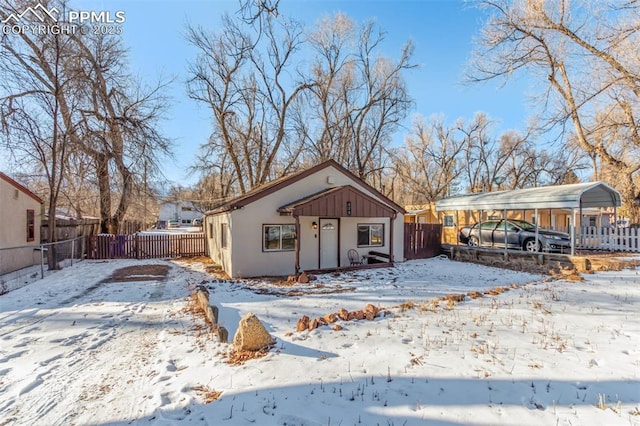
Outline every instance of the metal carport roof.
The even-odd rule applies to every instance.
[[[512,210],[535,209],[564,208],[618,207],[622,204],[619,192],[602,182],[585,183],[540,187],[456,196],[437,201],[435,205],[436,211],[469,210]]]

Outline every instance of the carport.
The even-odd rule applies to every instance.
[[[437,201],[435,207],[436,212],[451,211],[456,211],[456,223],[459,223],[457,217],[458,211],[479,211],[481,219],[483,210],[502,211],[503,218],[507,219],[507,212],[514,210],[534,210],[537,219],[538,211],[542,209],[567,209],[571,211],[570,233],[571,237],[571,255],[575,255],[576,237],[576,213],[582,218],[582,211],[586,208],[599,208],[612,207],[614,211],[614,224],[617,213],[617,207],[621,206],[621,198],[619,192],[602,182],[583,183],[540,187],[456,196]],[[506,221],[505,223],[505,240],[506,238]]]

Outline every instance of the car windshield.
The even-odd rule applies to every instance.
[[[530,223],[525,221],[517,220],[510,220],[509,222],[513,223],[522,229],[526,231],[536,232],[535,231],[536,229],[536,225]]]

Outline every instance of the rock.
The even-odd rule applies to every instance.
[[[333,329],[334,331],[338,331],[343,330],[343,327],[342,326],[338,324],[334,324]]]
[[[308,330],[311,331],[317,328],[318,328],[319,324],[318,320],[316,319],[311,319],[308,325]]]
[[[227,343],[228,339],[228,331],[223,327],[218,327],[216,331],[216,333],[220,343]]]
[[[329,324],[333,323],[337,321],[338,317],[335,313],[331,313],[324,316],[324,320]]]
[[[288,276],[286,281],[288,282],[286,283],[293,283],[297,281],[297,278],[295,276],[291,275],[292,276]]]
[[[197,290],[196,294],[196,298],[202,309],[209,305],[209,295],[208,291]]]
[[[214,311],[214,307],[210,306],[207,305],[204,310],[205,316],[207,321],[212,325],[217,325],[217,309],[216,307]]]
[[[367,304],[364,310],[365,314],[365,317],[366,315],[368,320],[368,316],[371,315],[372,315],[374,319],[377,315],[379,311],[379,309],[373,305],[371,304]]]
[[[299,319],[297,323],[296,330],[299,332],[307,330],[309,326],[309,317],[305,315]]]
[[[349,319],[349,312],[345,309],[343,308],[342,307],[338,313],[338,317],[344,321],[348,321]]]
[[[297,281],[299,282],[297,283],[309,283],[309,278],[305,272],[302,272],[298,277]]]
[[[239,323],[238,328],[233,340],[233,343],[237,350],[257,351],[272,346],[275,342],[273,338],[267,331],[258,318],[252,313],[248,313],[242,317]]]

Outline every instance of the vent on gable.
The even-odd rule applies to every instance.
[[[334,183],[335,185],[335,177],[330,175],[331,176],[327,176],[327,184],[333,185]]]
[[[14,193],[13,198],[17,200],[19,197],[19,191],[18,189],[14,189]]]

